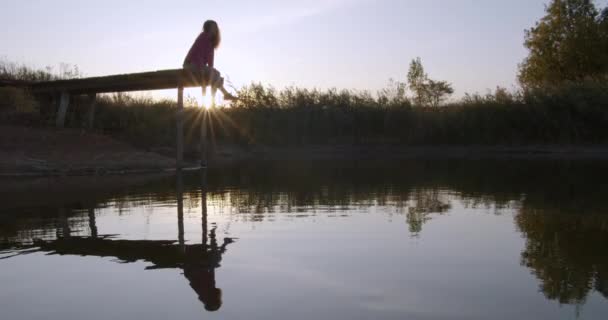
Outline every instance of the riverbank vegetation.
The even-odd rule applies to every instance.
[[[608,82],[587,81],[580,83],[571,83],[510,93],[500,88],[486,95],[473,94],[439,108],[418,107],[400,96],[381,94],[375,97],[365,92],[292,88],[277,90],[256,83],[238,90],[242,100],[231,107],[214,109],[209,112],[209,134],[215,142],[242,145],[297,146],[306,145],[491,145],[566,144],[604,144],[608,142]],[[95,130],[124,138],[137,145],[148,147],[172,147],[175,140],[175,102],[133,97],[126,95],[110,95],[99,98],[95,121]],[[196,146],[203,112],[201,108],[192,107],[185,110],[186,143]],[[75,127],[85,126],[87,108],[76,101],[68,116],[68,126]],[[47,120],[52,123],[52,112]]]
[[[519,67],[520,88],[510,91],[500,87],[486,94],[466,94],[458,99],[450,98],[454,91],[452,84],[446,81],[432,79],[425,73],[421,58],[412,59],[408,73],[401,80],[390,80],[386,88],[377,92],[329,89],[323,90],[291,87],[278,89],[256,83],[237,89],[240,100],[229,107],[210,109],[208,130],[215,143],[222,144],[284,146],[323,145],[481,145],[608,144],[608,9],[598,10],[590,0],[553,0],[547,7],[547,15],[525,34],[525,44],[531,53]],[[117,94],[100,96],[96,110],[94,130],[117,136],[143,147],[172,147],[175,142],[175,101]],[[37,122],[30,119],[29,123],[49,124],[53,122],[55,108],[37,104],[30,94],[14,89],[0,89],[1,113],[26,113],[39,115]],[[30,69],[20,65],[4,63],[0,67],[0,79],[44,80],[80,76],[79,69],[62,66],[58,71]],[[186,145],[196,146],[204,111],[189,101],[190,108],[186,108]],[[88,109],[75,97],[66,124],[71,127],[82,127],[86,121]]]

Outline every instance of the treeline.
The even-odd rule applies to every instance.
[[[527,90],[513,94],[501,89],[486,95],[468,95],[459,101],[439,108],[414,107],[409,100],[387,95],[374,96],[364,92],[328,90],[323,91],[291,88],[278,91],[256,84],[239,89],[240,101],[229,108],[217,108],[209,111],[209,134],[215,143],[223,144],[286,146],[319,145],[374,145],[381,144],[404,145],[450,145],[598,144],[608,143],[608,83],[600,81],[589,81]],[[176,103],[168,100],[162,101],[119,94],[99,97],[96,111],[94,130],[121,137],[136,145],[146,147],[172,147],[175,142],[175,125]],[[202,119],[202,108],[187,106],[185,114],[186,144],[197,145]],[[84,98],[81,104],[75,97],[66,122],[68,127],[85,127],[88,110]],[[55,107],[35,106],[26,110],[42,114],[38,123],[53,124]],[[27,95],[21,94],[19,101],[35,104]]]
[[[588,81],[538,89],[532,89],[513,94],[500,89],[489,95],[469,95],[458,101],[441,108],[428,108],[412,106],[409,101],[381,95],[377,97],[362,92],[328,90],[324,91],[290,88],[278,91],[259,85],[252,85],[242,88],[238,94],[243,99],[231,107],[210,110],[208,131],[214,142],[245,145],[293,146],[312,145],[374,145],[381,144],[404,145],[472,145],[579,144],[603,144],[608,142],[608,82]],[[157,101],[120,95],[100,98],[96,116],[95,128],[106,133],[122,136],[141,146],[172,146],[175,140],[175,103],[171,101]],[[186,108],[186,142],[196,146],[202,121],[202,108]],[[74,107],[68,116],[69,126],[80,127],[86,119],[86,108]]]

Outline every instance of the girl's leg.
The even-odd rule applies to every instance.
[[[224,84],[224,80],[221,76],[218,79],[217,83],[216,81],[216,87],[222,92],[224,99],[225,100],[229,101],[234,100],[238,99],[237,98],[231,94],[225,89]],[[218,75],[219,77],[219,72]]]
[[[205,67],[201,69],[201,75],[202,79],[201,80],[201,84],[202,96],[205,97],[207,93],[207,87],[209,82],[205,75],[208,71],[206,68],[207,67]]]
[[[222,93],[225,101],[230,101],[238,100],[238,98],[230,93],[222,86],[221,88],[220,86],[220,90]]]
[[[214,107],[216,106],[216,98],[217,88],[216,88],[212,86],[211,91],[211,106]]]
[[[211,94],[214,95],[213,87],[216,80],[217,75],[215,75],[220,73],[215,69],[211,67],[206,66],[201,70],[202,80],[201,82],[202,86],[202,94],[204,98],[207,94],[207,87],[211,87],[213,89],[212,90]]]
[[[211,88],[211,94],[212,106],[215,107],[216,105],[216,96],[218,88],[218,82],[220,78],[221,80],[220,74],[216,69],[212,68],[211,67],[210,74],[210,79],[209,83]]]
[[[211,90],[213,105],[215,105],[215,96],[217,92],[218,88],[221,91],[224,97],[224,100],[236,100],[236,98],[227,91],[224,86],[224,80],[221,76],[220,72],[213,68],[210,70],[210,74],[209,85],[211,86]]]

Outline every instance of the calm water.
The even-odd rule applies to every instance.
[[[408,161],[397,163],[290,163],[249,165],[174,176],[114,178],[84,178],[0,181],[0,319],[465,319],[606,319],[608,312],[608,169],[608,165],[598,162],[512,161]]]

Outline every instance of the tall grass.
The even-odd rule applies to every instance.
[[[78,78],[82,76],[82,74],[78,67],[79,66],[62,63],[57,67],[48,66],[43,69],[37,68],[33,68],[25,64],[21,63],[12,62],[4,59],[0,59],[0,80],[13,80],[36,81],[43,81],[63,79]]]
[[[9,87],[0,87],[0,121],[19,124],[25,123],[30,124],[40,123],[44,117],[40,115],[42,111],[40,103],[31,93],[21,89]],[[22,64],[0,59],[0,80],[37,81],[44,81],[75,78],[83,76],[78,67],[62,63],[57,68],[49,67],[42,69],[38,69]]]
[[[217,144],[281,146],[326,145],[517,145],[540,144],[608,144],[608,82],[567,83],[557,86],[510,93],[503,89],[486,95],[467,95],[461,99],[439,108],[426,108],[412,105],[400,83],[392,82],[388,88],[376,94],[363,91],[341,90],[313,90],[291,87],[279,90],[259,84],[252,84],[238,90],[239,101],[228,108],[210,110],[209,134]],[[99,99],[94,129],[124,138],[137,145],[149,147],[172,147],[175,141],[175,101],[135,97],[123,94],[103,96]],[[185,113],[186,144],[197,145],[202,116],[201,108],[187,107]],[[74,99],[67,121],[68,126],[79,127],[85,123],[87,108],[79,106],[78,99]],[[13,77],[34,78],[38,73],[9,67],[8,72],[17,72]]]
[[[440,108],[425,108],[412,106],[408,100],[374,96],[366,92],[288,88],[279,91],[256,83],[238,90],[242,100],[229,107],[210,111],[209,135],[218,143],[277,146],[334,145],[515,145],[542,144],[603,144],[608,142],[608,83],[589,82],[509,94],[501,90],[484,96],[472,95]],[[127,98],[118,95],[101,100],[96,127],[109,133],[119,133],[138,144],[170,146],[174,143],[175,129],[175,102]],[[186,108],[186,142],[196,144],[201,121],[201,110],[197,108]]]

